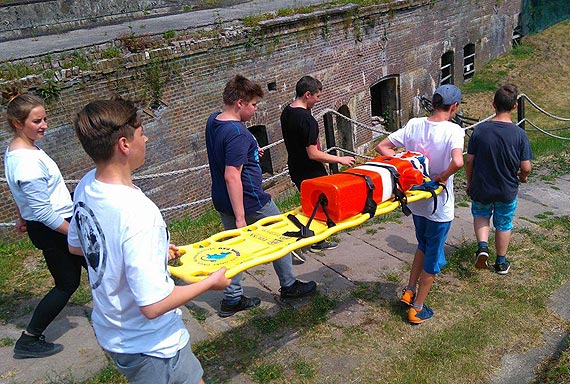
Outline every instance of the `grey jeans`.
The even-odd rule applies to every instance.
[[[290,287],[296,280],[296,276],[293,270],[292,263],[292,256],[289,252],[288,254],[272,262],[272,264],[279,279],[280,287]],[[224,301],[228,304],[233,304],[237,302],[243,294],[243,288],[241,283],[242,277],[242,272],[232,278],[230,286],[224,290]],[[267,204],[257,211],[252,214],[246,216],[246,223],[250,225],[261,219],[270,216],[282,214],[271,199]],[[236,228],[234,215],[229,215],[218,211],[225,230]]]
[[[160,358],[142,354],[129,354],[117,353],[106,351],[113,361],[120,373],[124,374],[130,384],[198,384],[203,375],[203,370],[200,363],[191,350],[190,342],[188,342],[185,347],[179,350],[175,356],[171,358]]]

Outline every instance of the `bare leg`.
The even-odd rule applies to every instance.
[[[474,229],[476,237],[478,242],[485,241],[483,242],[488,242],[489,237],[490,233],[490,219],[485,217],[474,217]]]
[[[416,287],[421,273],[423,269],[424,257],[425,257],[424,253],[420,250],[416,249],[412,267],[409,278],[408,287]]]
[[[496,231],[495,234],[495,241],[496,253],[497,255],[506,256],[508,247],[510,240],[511,235],[511,231],[501,232],[503,231]]]
[[[436,275],[428,273],[422,270],[420,277],[419,283],[419,287],[415,298],[414,305],[419,306],[423,305],[428,294],[435,279]]]

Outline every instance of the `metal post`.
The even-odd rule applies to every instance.
[[[333,115],[328,111],[323,117],[324,122],[325,136],[327,148],[331,148],[336,146],[334,131]],[[330,170],[333,174],[338,172],[338,164],[334,163],[330,163],[329,166]],[[336,150],[332,154],[336,155]]]
[[[523,122],[518,125],[523,129],[525,129],[525,122],[523,121],[525,117],[525,110],[524,97],[520,96],[519,96],[518,100],[517,115],[517,122]]]

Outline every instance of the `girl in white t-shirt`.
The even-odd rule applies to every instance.
[[[47,327],[63,309],[71,296],[79,286],[82,266],[86,266],[85,259],[69,253],[67,243],[68,221],[71,217],[73,207],[71,198],[58,166],[43,150],[36,146],[35,141],[44,137],[48,126],[45,108],[42,100],[30,94],[19,94],[16,90],[9,89],[2,94],[8,100],[7,119],[14,136],[6,150],[4,159],[6,179],[16,204],[18,215],[15,228],[20,232],[27,232],[33,244],[42,251],[49,270],[55,281],[55,286],[45,295],[36,308],[29,323],[14,346],[14,358],[46,357],[57,353],[64,349],[62,345],[45,341],[43,333]]]

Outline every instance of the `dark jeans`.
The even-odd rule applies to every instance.
[[[39,222],[33,221],[26,221],[28,234],[34,246],[42,251],[48,268],[55,282],[55,286],[45,295],[36,308],[26,329],[27,332],[34,335],[41,335],[47,327],[63,309],[71,296],[79,286],[81,275],[81,267],[86,268],[86,262],[84,257],[71,254],[68,249],[67,236],[53,230]]]

